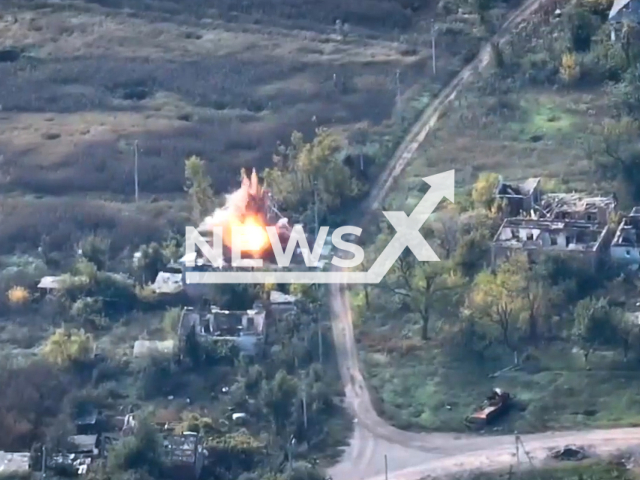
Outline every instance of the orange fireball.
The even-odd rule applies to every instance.
[[[227,230],[224,235],[224,243],[230,247],[233,245],[234,237],[236,243],[242,252],[246,252],[254,254],[260,254],[269,246],[270,241],[264,225],[263,226],[258,217],[254,216],[247,216],[242,223],[238,217],[230,217]]]

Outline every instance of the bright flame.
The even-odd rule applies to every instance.
[[[243,170],[241,186],[238,190],[227,195],[225,206],[217,209],[201,223],[198,230],[202,232],[211,232],[212,228],[218,226],[222,227],[223,243],[229,248],[233,248],[233,235],[237,236],[236,241],[241,252],[247,253],[257,258],[270,246],[270,240],[266,230],[267,194],[259,184],[255,169],[249,178]]]
[[[223,233],[223,239],[226,245],[231,246],[234,237],[238,237],[235,240],[241,251],[256,254],[262,253],[266,249],[270,242],[265,226],[261,224],[259,218],[252,216],[247,216],[243,222],[237,217],[229,217],[228,230]]]

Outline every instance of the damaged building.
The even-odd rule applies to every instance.
[[[201,443],[199,434],[192,432],[186,432],[182,434],[172,434],[164,435],[163,440],[164,452],[167,474],[170,478],[189,480],[195,480],[199,478],[204,464],[206,453]]]
[[[573,254],[580,255],[592,264],[594,268],[598,266],[607,251],[609,230],[608,226],[582,221],[515,218],[510,218],[505,220],[496,235],[492,244],[492,261],[494,265],[514,253],[519,252],[526,253],[533,261],[541,251]]]
[[[253,309],[245,311],[232,311],[222,310],[217,307],[212,307],[208,313],[202,314],[190,308],[184,308],[178,328],[179,337],[182,341],[193,328],[197,336],[212,340],[232,340],[243,353],[255,354],[259,344],[264,335],[266,311],[260,303],[256,303]]]
[[[553,220],[567,220],[576,221],[593,222],[604,225],[608,223],[610,218],[617,210],[617,199],[615,195],[605,197],[603,196],[587,196],[574,193],[570,194],[546,194],[541,203],[542,217]]]
[[[540,187],[541,178],[530,178],[519,184],[503,182],[502,178],[500,178],[495,195],[498,200],[506,204],[507,208],[506,216],[511,217],[516,217],[523,214],[529,214],[540,203],[542,193]]]
[[[613,261],[619,264],[637,268],[640,264],[640,207],[634,207],[630,213],[622,221],[617,230],[611,245],[611,256]]]

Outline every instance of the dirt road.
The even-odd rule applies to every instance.
[[[389,480],[417,480],[430,476],[445,475],[479,469],[489,469],[507,467],[518,462],[513,436],[485,437],[470,435],[438,433],[422,434],[401,431],[387,424],[376,414],[360,369],[349,304],[343,286],[331,285],[332,330],[346,396],[346,404],[356,418],[355,433],[342,461],[329,471],[334,480],[385,480],[385,461],[388,465]],[[425,112],[398,149],[364,205],[365,213],[377,209],[395,179],[406,166],[437,121],[444,109],[474,73],[486,66],[491,57],[491,43],[505,39],[519,23],[548,0],[530,0],[512,14],[495,37],[485,45],[476,59],[464,69],[440,94]],[[524,464],[529,462],[538,463],[544,461],[550,449],[571,443],[582,445],[594,453],[604,454],[640,445],[640,428],[555,432],[522,436],[529,458],[521,452],[519,461]]]

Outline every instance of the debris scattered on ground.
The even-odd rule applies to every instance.
[[[574,445],[568,445],[556,450],[551,451],[551,457],[557,460],[564,461],[580,461],[588,458],[588,456],[584,449],[578,446]]]

